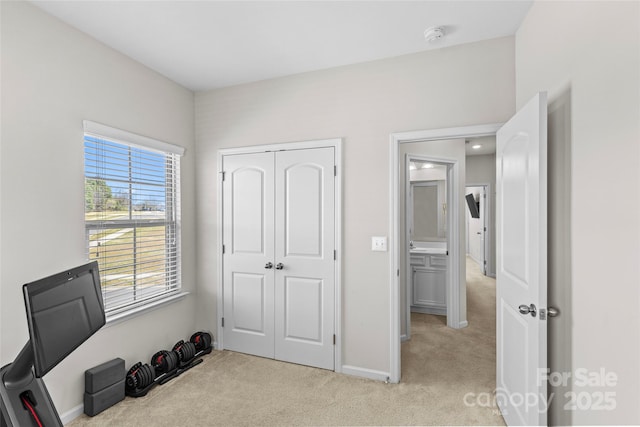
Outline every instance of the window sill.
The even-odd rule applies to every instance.
[[[128,320],[143,314],[154,310],[164,306],[184,299],[190,292],[181,292],[136,308],[112,315],[107,317],[105,327],[112,326]]]

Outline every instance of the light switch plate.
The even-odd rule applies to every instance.
[[[385,236],[373,236],[372,239],[372,251],[381,251],[386,252],[387,250],[387,237]]]

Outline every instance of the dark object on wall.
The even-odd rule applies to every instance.
[[[41,279],[23,286],[30,338],[14,362],[0,369],[0,407],[3,426],[26,426],[30,425],[63,426],[44,383],[42,377],[105,324],[105,319],[98,267],[98,262],[93,262]]]
[[[474,194],[467,194],[465,197],[472,218],[478,218],[480,217],[479,210],[479,200],[477,203],[476,201],[473,195]]]

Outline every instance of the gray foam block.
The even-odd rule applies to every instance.
[[[90,393],[96,393],[124,379],[126,374],[125,369],[125,363],[123,359],[117,358],[109,361],[85,371],[85,392]]]
[[[90,416],[94,416],[117,403],[125,398],[125,381],[124,379],[96,393],[84,393],[84,413]]]

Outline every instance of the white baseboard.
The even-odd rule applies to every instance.
[[[446,316],[447,312],[446,306],[438,306],[432,305],[434,306],[411,306],[410,311],[418,313],[435,315]]]
[[[76,418],[84,413],[84,406],[85,405],[81,404],[77,406],[68,411],[63,414],[60,415],[60,418],[63,424],[64,425],[68,424]]]
[[[380,381],[388,382],[391,375],[387,372],[380,371],[364,368],[348,365],[342,365],[342,373],[348,375],[366,378],[375,380]]]

